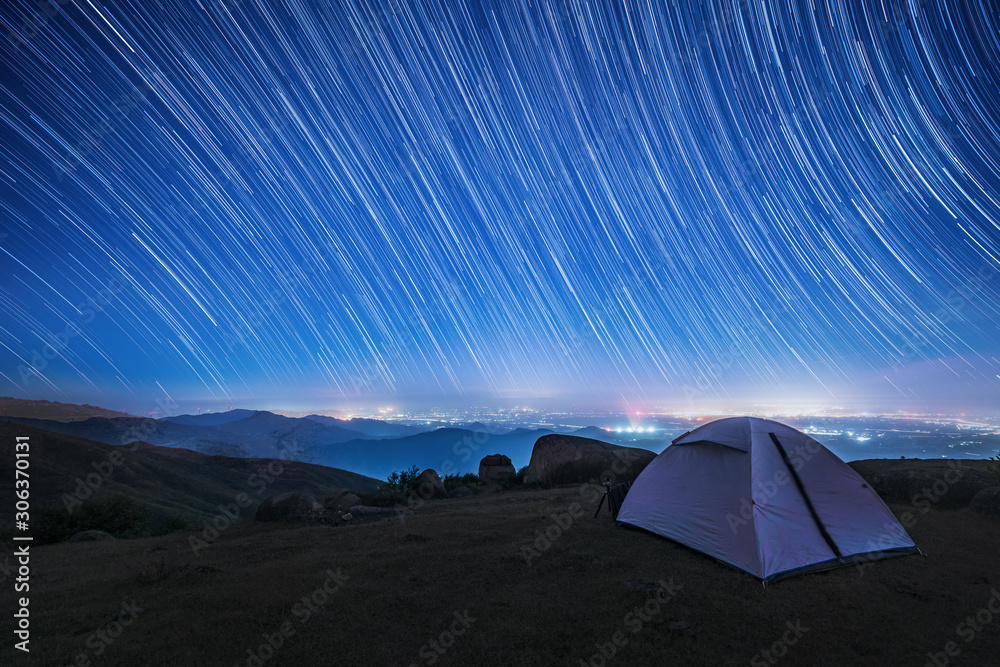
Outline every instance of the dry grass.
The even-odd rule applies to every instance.
[[[965,511],[920,513],[910,533],[929,557],[911,556],[803,576],[768,586],[699,554],[649,534],[612,525],[606,511],[593,520],[596,501],[576,487],[539,491],[510,491],[426,504],[405,520],[339,527],[252,524],[230,529],[196,557],[188,545],[189,532],[123,542],[45,545],[34,550],[31,597],[33,626],[31,664],[69,665],[82,653],[99,665],[246,665],[248,654],[284,627],[289,635],[265,665],[425,665],[433,654],[441,665],[581,665],[618,634],[627,641],[606,664],[770,664],[758,654],[786,636],[789,622],[808,629],[778,662],[792,665],[923,664],[950,641],[958,643],[961,664],[997,664],[1000,613],[967,644],[955,626],[984,607],[1000,584],[996,558],[1000,550],[1000,523]],[[518,551],[577,501],[583,513],[530,567]],[[662,579],[681,588],[638,627],[630,612],[651,600],[636,583],[624,588],[622,581],[656,582]],[[108,646],[93,634],[114,622],[125,601],[133,601],[144,611]],[[348,577],[335,593],[322,592],[328,569]],[[327,600],[305,621],[302,597]],[[0,663],[13,664],[9,638],[0,652]],[[442,656],[428,642],[454,639]],[[466,612],[476,620],[466,629],[454,614]]]

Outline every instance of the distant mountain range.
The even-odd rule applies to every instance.
[[[213,426],[225,424],[243,419],[252,416],[257,411],[244,409],[235,409],[224,412],[214,413],[208,413],[193,415],[181,415],[162,418],[161,421],[165,421],[177,424],[197,426]]]
[[[265,411],[241,410],[151,419],[114,413],[112,417],[98,416],[72,421],[33,417],[35,406],[26,406],[29,413],[0,417],[7,422],[113,445],[124,445],[138,440],[161,447],[182,448],[212,456],[263,458],[294,460],[347,470],[383,480],[392,472],[411,468],[433,468],[442,474],[476,472],[482,456],[497,453],[508,455],[517,468],[527,465],[535,442],[539,437],[556,431],[545,428],[504,430],[496,425],[486,425],[476,422],[460,427],[423,428],[371,419],[354,418],[345,420],[324,415],[288,417]],[[575,430],[573,434],[619,444],[635,444],[634,437],[622,438],[596,426]],[[75,411],[69,406],[59,404],[59,415],[85,414],[84,405]]]
[[[8,423],[91,440],[110,445],[124,445],[138,440],[162,447],[182,448],[213,456],[268,458],[295,460],[339,468],[382,479],[394,471],[406,469],[413,465],[423,468],[431,467],[443,473],[476,472],[481,458],[487,454],[500,453],[508,455],[517,466],[527,465],[535,440],[551,431],[546,429],[530,430],[519,429],[506,434],[492,434],[484,430],[445,428],[400,437],[379,439],[354,430],[308,418],[287,418],[267,412],[253,412],[239,420],[211,425],[205,425],[132,417],[110,419],[97,417],[77,422],[59,422],[50,420],[10,417],[3,418]],[[350,420],[371,432],[380,432],[377,428]]]
[[[505,433],[494,433],[466,428],[440,428],[435,430],[399,438],[372,440],[353,440],[326,447],[316,453],[316,462],[335,467],[340,467],[383,479],[393,471],[406,469],[414,465],[420,468],[432,468],[443,475],[456,473],[477,472],[480,460],[487,455],[497,453],[508,455],[516,468],[527,465],[535,442],[539,437],[554,432],[548,429],[518,430]]]
[[[323,424],[337,426],[361,433],[372,438],[390,438],[401,437],[418,434],[432,429],[425,429],[378,420],[362,418],[355,418],[344,420],[322,415],[309,415],[304,418]]]

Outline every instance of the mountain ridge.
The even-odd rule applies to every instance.
[[[78,421],[93,417],[127,417],[132,416],[125,412],[116,411],[87,404],[75,404],[44,400],[26,399],[21,399],[10,397],[0,397],[0,418],[7,416],[12,412],[17,414],[10,416],[30,417],[65,422]]]

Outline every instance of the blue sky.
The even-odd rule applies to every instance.
[[[981,3],[824,3],[798,11],[785,3],[715,2],[685,9],[627,2],[456,3],[215,2],[20,5],[3,9],[0,105],[0,271],[0,394],[146,409],[166,394],[179,402],[320,407],[349,403],[449,403],[532,400],[616,406],[748,408],[762,403],[929,411],[995,408],[1000,392],[1000,214],[997,8]]]

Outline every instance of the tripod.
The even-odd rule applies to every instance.
[[[607,499],[609,512],[611,513],[613,519],[617,521],[617,516],[620,508],[632,484],[629,480],[612,486],[610,479],[606,478],[602,484],[605,486],[606,490],[602,497],[594,516],[595,519],[598,515],[605,499]]]
[[[618,514],[612,508],[612,503],[609,496],[611,488],[610,480],[606,479],[602,484],[605,487],[605,491],[601,498],[597,509],[593,518],[597,518],[604,503],[605,499],[607,499],[609,512],[614,515]]]

